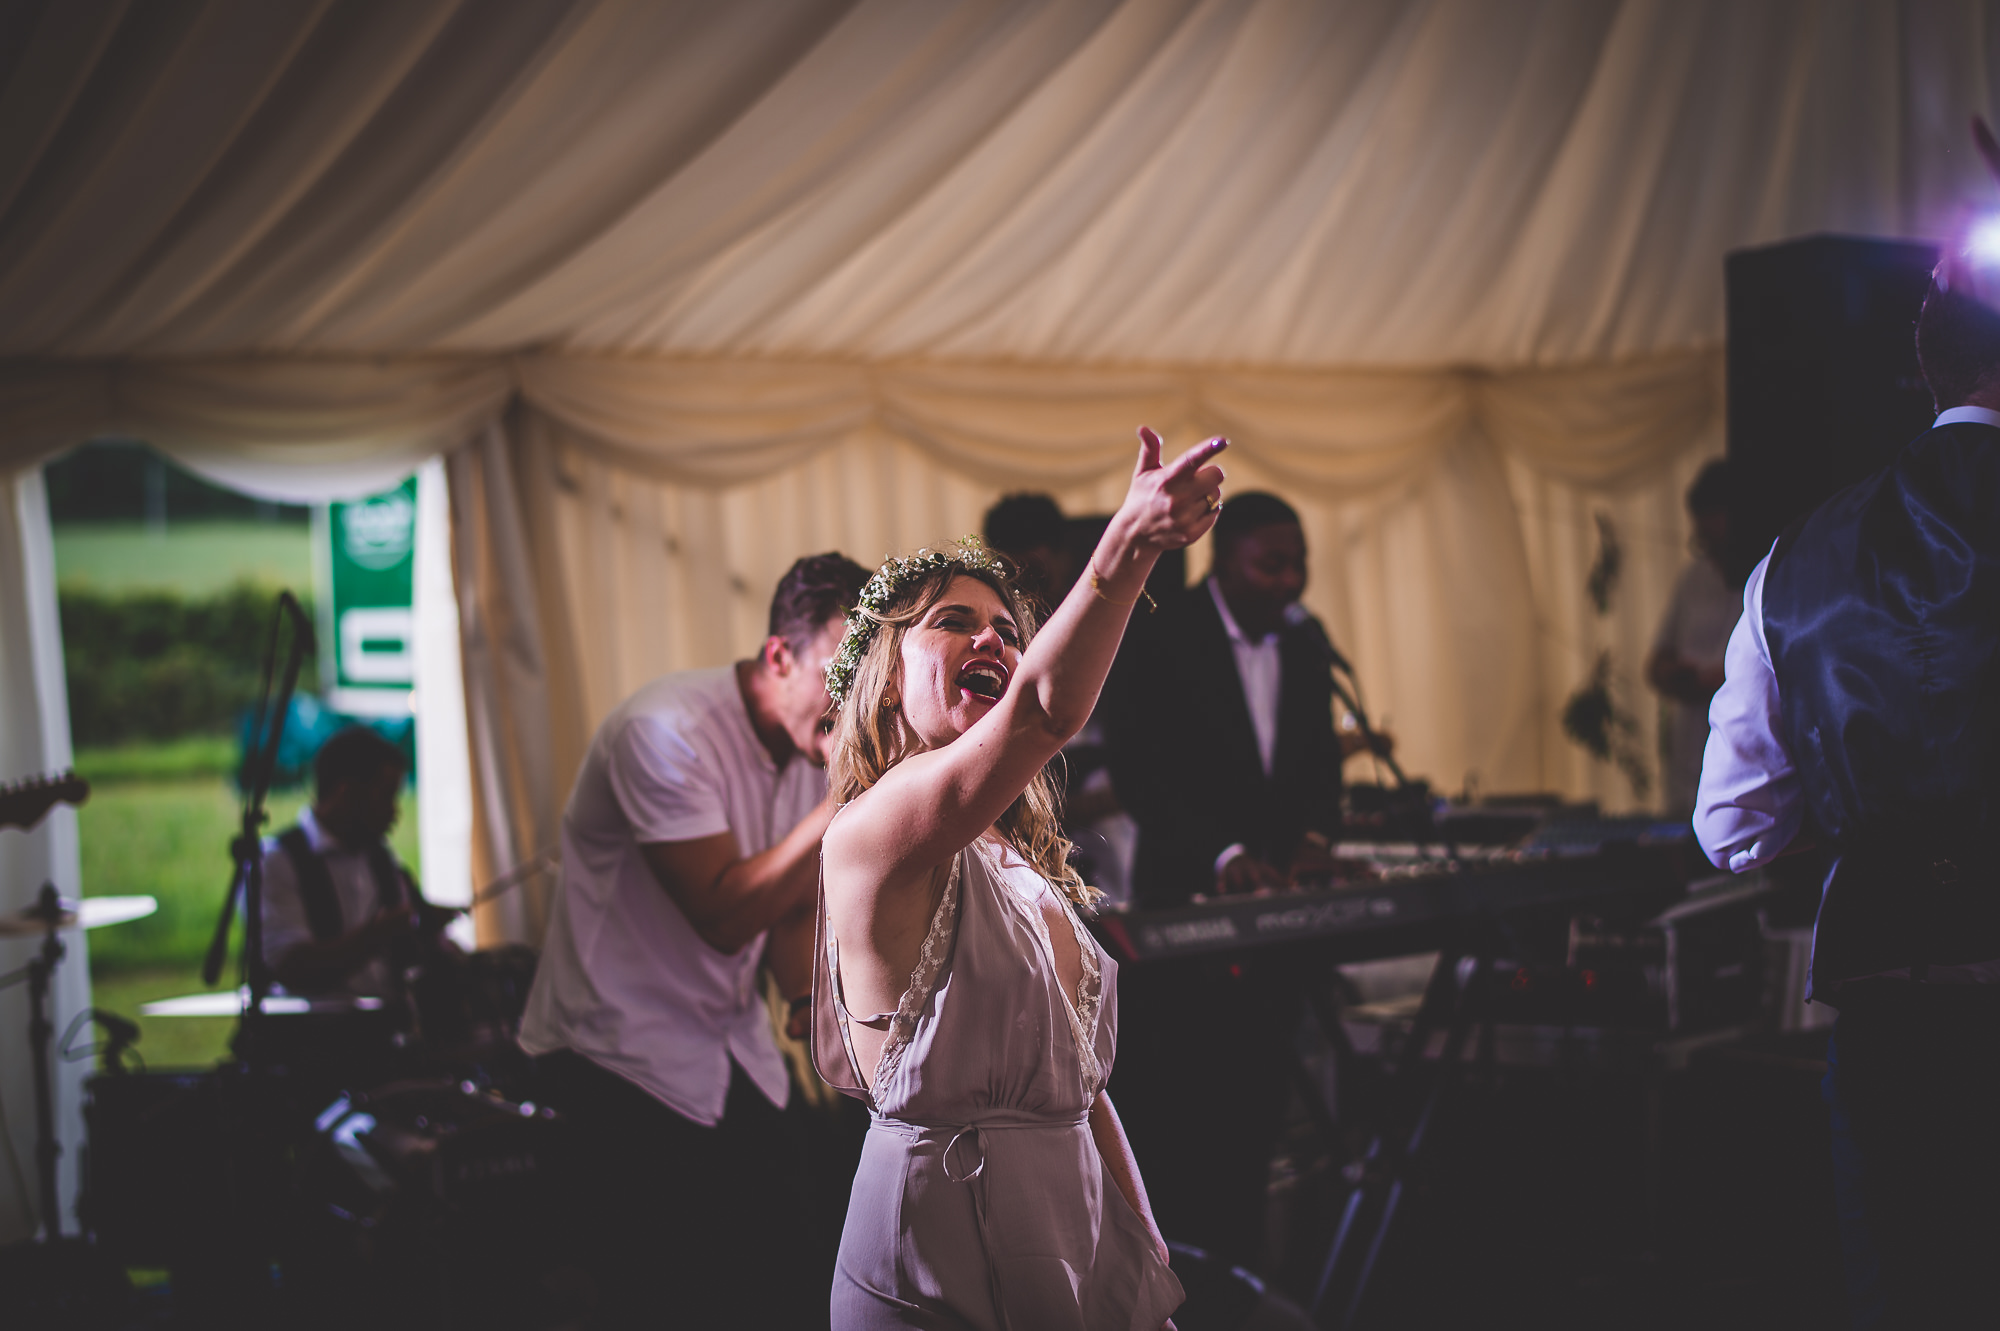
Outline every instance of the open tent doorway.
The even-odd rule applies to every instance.
[[[203,1068],[229,1056],[234,1017],[181,1015],[187,1003],[148,1013],[147,1006],[202,992],[200,972],[231,876],[228,847],[238,825],[247,725],[256,704],[278,591],[291,590],[309,609],[327,596],[329,551],[344,506],[279,501],[211,482],[137,441],[93,441],[45,465],[43,475],[75,768],[93,787],[85,804],[55,816],[75,821],[74,874],[50,873],[66,897],[146,896],[158,902],[153,913],[99,932],[72,935],[57,979],[56,1028],[71,1032],[78,1013],[102,1009],[139,1027],[134,1061],[152,1070]],[[400,503],[386,547],[406,583],[411,621],[392,648],[404,666],[377,700],[339,697],[331,657],[315,652],[306,662],[265,831],[282,830],[311,798],[310,762],[317,745],[341,726],[360,720],[377,728],[411,758],[410,783],[392,845],[438,905],[470,904],[469,789],[442,466],[433,460],[388,494]],[[87,1022],[60,1052],[59,1103],[73,1105],[93,1041]],[[33,1112],[8,1105],[14,1159],[33,1159]],[[222,985],[237,986],[242,943],[239,922]],[[73,1198],[76,1152],[66,1149],[61,1190]],[[453,931],[470,947],[474,931],[466,918]],[[360,718],[336,709],[339,702],[369,714]]]

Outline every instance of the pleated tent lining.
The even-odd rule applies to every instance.
[[[729,358],[1324,367],[1602,364],[1715,344],[1721,332],[1720,259],[1730,249],[1820,230],[1935,236],[1967,197],[1992,197],[1964,140],[1967,114],[1990,109],[1991,5],[1853,0],[1345,0],[1024,0],[1009,4],[882,0],[660,5],[643,0],[356,0],[216,0],[140,5],[64,0],[15,8],[0,82],[0,356],[403,355],[540,349]]]

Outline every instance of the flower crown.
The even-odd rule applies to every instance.
[[[844,705],[861,659],[882,622],[876,617],[885,612],[901,590],[912,582],[954,565],[966,571],[988,572],[1007,576],[1002,560],[987,549],[978,536],[966,536],[950,550],[920,549],[908,558],[889,556],[860,591],[855,608],[847,614],[845,632],[838,650],[827,666],[825,677],[826,691],[836,707]]]

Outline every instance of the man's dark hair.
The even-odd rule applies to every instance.
[[[1940,289],[1934,282],[1926,297],[1917,325],[1916,341],[1919,364],[1939,412],[1965,404],[1975,393],[2000,383],[2000,314],[1970,296]]]
[[[1724,510],[1729,506],[1728,465],[1726,459],[1717,459],[1705,465],[1688,490],[1685,503],[1690,514],[1697,517]]]
[[[406,760],[401,750],[378,732],[366,726],[352,725],[337,732],[322,744],[314,759],[315,790],[321,795],[329,794],[342,786],[372,780],[391,766],[400,772],[406,769]]]
[[[1225,502],[1213,528],[1214,550],[1218,556],[1255,530],[1275,525],[1301,525],[1298,513],[1287,503],[1272,493],[1255,491],[1237,495],[1224,495]]]
[[[983,539],[989,548],[1004,554],[1014,555],[1039,547],[1061,550],[1065,548],[1068,531],[1066,518],[1052,497],[1038,493],[1017,493],[1005,497],[988,509],[983,520]]]
[[[871,575],[867,569],[836,551],[801,558],[794,563],[778,583],[769,611],[768,635],[782,637],[796,653],[804,653],[827,620],[844,615],[856,604],[860,591]]]

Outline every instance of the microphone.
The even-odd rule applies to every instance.
[[[1352,713],[1363,735],[1372,741],[1376,734],[1365,710],[1358,700],[1358,686],[1352,666],[1332,643],[1323,626],[1300,603],[1294,602],[1285,609],[1283,617],[1288,626],[1298,629],[1312,643],[1327,666],[1334,696]],[[1380,760],[1397,779],[1399,787],[1408,787],[1411,783],[1391,753],[1378,753]],[[1346,674],[1355,691],[1344,686],[1334,671]]]
[[[1302,629],[1306,637],[1318,650],[1328,665],[1351,676],[1354,672],[1352,666],[1334,646],[1321,623],[1299,602],[1294,601],[1284,609],[1283,618],[1288,627]]]

